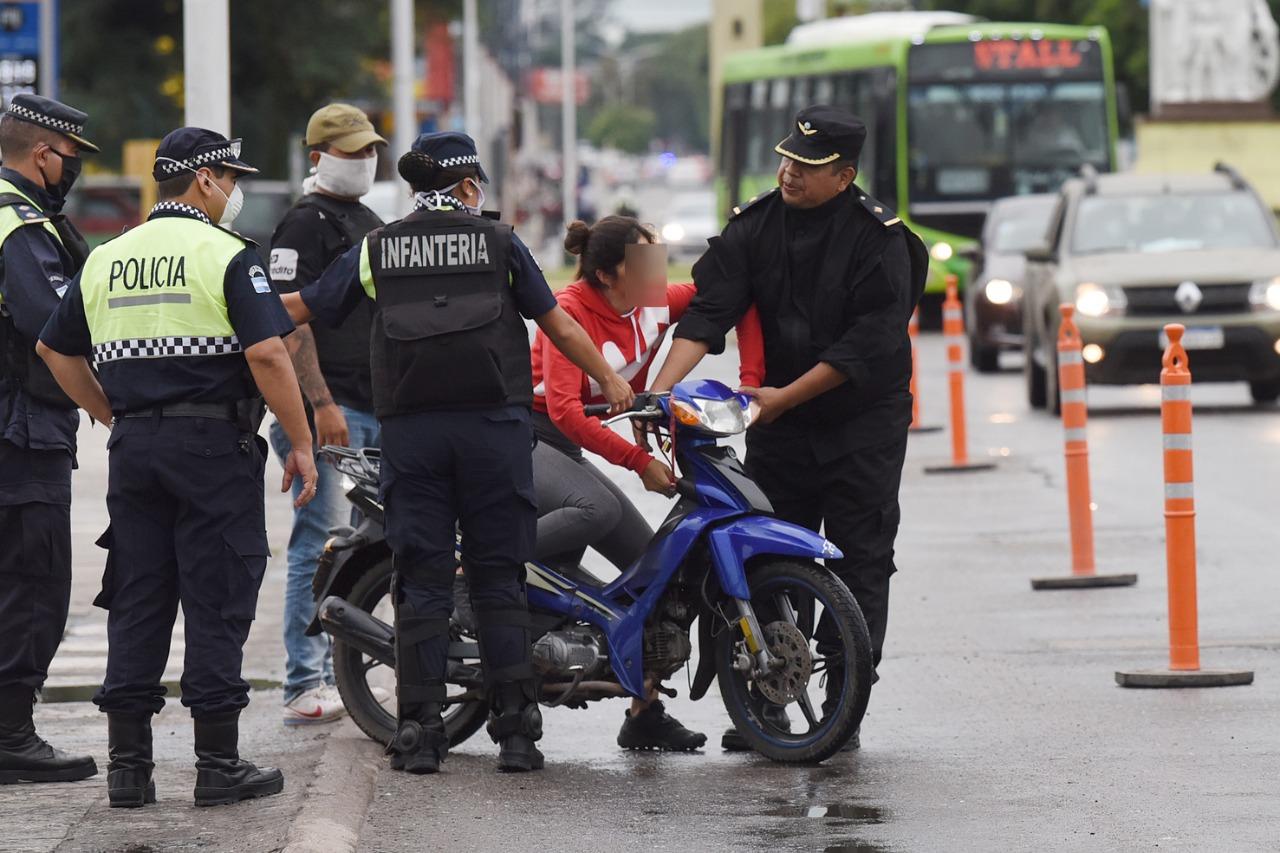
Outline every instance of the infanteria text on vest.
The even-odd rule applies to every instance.
[[[375,410],[381,416],[432,410],[470,409],[532,404],[532,384],[527,332],[511,291],[509,261],[511,230],[507,225],[460,212],[420,211],[371,233],[364,249],[378,308],[371,344]]]

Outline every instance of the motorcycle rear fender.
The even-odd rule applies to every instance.
[[[749,599],[750,594],[746,576],[746,565],[753,558],[766,555],[789,556],[817,559],[839,559],[844,555],[833,543],[809,529],[768,516],[752,515],[735,519],[710,531],[707,537],[708,547],[723,591],[732,598]]]

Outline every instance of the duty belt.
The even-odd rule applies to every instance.
[[[214,419],[235,422],[239,420],[237,404],[233,403],[174,403],[146,409],[128,412],[119,417],[128,419],[141,418],[156,418],[189,417]]]

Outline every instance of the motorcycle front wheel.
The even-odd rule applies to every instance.
[[[740,627],[723,627],[715,642],[718,683],[727,712],[740,734],[755,751],[779,763],[812,764],[825,760],[840,750],[855,734],[866,711],[874,672],[869,634],[863,614],[849,589],[832,573],[816,563],[782,559],[771,559],[755,564],[748,572],[752,606],[771,653],[785,665],[757,680],[749,668],[751,657]]]
[[[359,728],[372,739],[384,745],[390,741],[396,730],[395,674],[393,669],[336,638],[333,644],[333,665],[336,684],[348,712]],[[351,605],[372,615],[390,625],[395,624],[390,591],[393,562],[388,558],[376,564],[354,584],[347,598]],[[443,717],[450,746],[456,746],[475,734],[487,721],[488,707],[482,700],[446,705]],[[450,684],[450,693],[457,693],[461,688]]]

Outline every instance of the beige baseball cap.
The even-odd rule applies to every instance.
[[[387,144],[386,140],[376,132],[371,122],[363,111],[349,104],[334,103],[317,110],[308,121],[305,144],[309,146],[326,143],[331,144],[344,153],[353,153],[373,143]]]

